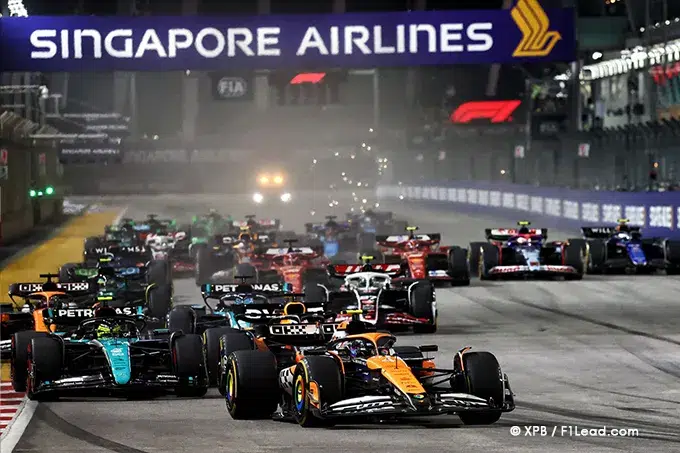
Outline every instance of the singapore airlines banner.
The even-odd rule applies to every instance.
[[[25,18],[0,18],[0,71],[101,71],[122,70],[139,71],[200,70],[246,70],[278,68],[368,67],[556,61],[572,61],[575,57],[574,13],[572,9],[542,9],[537,0],[519,0],[511,10],[405,12],[360,14],[257,16],[249,18],[204,16],[152,17],[33,16]]]

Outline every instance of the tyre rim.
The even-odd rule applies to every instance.
[[[233,368],[230,368],[227,375],[226,396],[227,402],[232,403],[233,398],[235,394],[235,381],[233,372]]]
[[[303,376],[299,374],[296,380],[294,395],[295,397],[295,405],[298,412],[302,412],[304,406],[305,400],[305,386]]]

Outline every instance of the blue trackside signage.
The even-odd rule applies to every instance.
[[[0,71],[100,71],[123,70],[137,71],[202,70],[246,70],[280,68],[374,67],[555,61],[572,61],[575,57],[574,13],[572,9],[542,9],[537,0],[519,0],[511,10],[402,12],[361,14],[309,15],[271,15],[248,17],[193,16],[189,17],[152,17],[38,16],[0,19]]]
[[[458,212],[507,218],[512,225],[519,220],[528,220],[538,227],[554,228],[563,231],[576,230],[582,227],[616,225],[618,219],[627,218],[632,226],[642,227],[645,236],[658,236],[680,238],[680,192],[619,192],[574,190],[487,182],[461,181],[456,182],[414,186],[380,186],[377,191],[379,198],[399,200],[411,203],[427,204],[438,209],[449,209],[453,212]]]

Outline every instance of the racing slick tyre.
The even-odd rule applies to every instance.
[[[243,332],[234,329],[230,332],[223,333],[219,340],[219,347],[218,356],[219,354],[218,365],[217,387],[221,395],[226,396],[227,387],[228,359],[231,354],[237,351],[243,351],[254,350],[255,346],[251,336]]]
[[[227,410],[233,419],[257,419],[270,418],[276,409],[280,398],[280,389],[278,377],[276,358],[270,351],[250,350],[242,350],[230,354],[227,360],[227,370],[225,382],[225,395]]]
[[[488,243],[482,242],[474,242],[469,244],[468,254],[467,259],[468,268],[471,275],[479,277],[479,265],[482,247]]]
[[[172,290],[170,286],[166,285],[150,287],[148,294],[148,301],[147,299],[149,313],[151,317],[160,320],[165,320],[172,307]]]
[[[46,337],[50,334],[46,332],[26,331],[22,331],[14,334],[11,339],[11,353],[10,370],[12,386],[16,392],[25,392],[28,373],[27,369],[28,357],[28,348],[34,338]]]
[[[195,248],[195,282],[199,287],[200,285],[210,283],[212,277],[215,272],[214,264],[210,252],[202,245]]]
[[[669,240],[665,242],[665,253],[666,271],[667,275],[680,275],[680,241],[673,241]]]
[[[179,335],[172,338],[171,355],[173,363],[174,373],[180,380],[180,384],[175,389],[176,395],[180,397],[200,397],[205,395],[208,389],[207,380],[207,372],[201,336],[194,334]],[[187,386],[186,382],[191,377],[196,384]]]
[[[294,418],[301,427],[318,427],[331,426],[335,423],[331,420],[319,418],[313,411],[309,393],[313,392],[311,382],[316,384],[315,397],[318,401],[319,407],[329,406],[343,399],[344,380],[339,366],[334,358],[320,356],[308,356],[296,366],[293,378],[292,407]]]
[[[171,333],[180,331],[185,334],[191,334],[195,333],[196,315],[192,307],[180,305],[172,308],[167,316],[167,328]]]
[[[493,277],[488,273],[492,268],[498,266],[500,261],[500,252],[499,248],[491,244],[485,243],[481,246],[479,261],[478,262],[478,275],[481,280],[488,280]]]
[[[50,336],[42,336],[33,338],[27,349],[27,366],[26,395],[30,400],[41,401],[52,399],[56,396],[52,393],[34,393],[36,386],[47,381],[53,381],[59,379],[62,373],[63,361],[63,348],[61,340]]]
[[[419,281],[411,293],[410,300],[410,311],[412,315],[418,318],[423,318],[431,320],[431,324],[417,324],[413,326],[414,333],[435,333],[437,330],[437,314],[435,306],[434,287],[429,281]]]
[[[488,352],[468,352],[462,355],[462,364],[460,363],[461,355],[457,355],[454,359],[454,369],[460,370],[462,374],[457,375],[463,379],[451,384],[455,391],[460,391],[491,401],[498,406],[498,410],[462,412],[458,414],[462,422],[467,425],[485,425],[492,424],[499,420],[502,414],[500,410],[504,400],[505,390],[499,363],[495,356]]]
[[[448,253],[448,259],[449,275],[452,277],[451,286],[470,286],[470,273],[467,261],[467,250],[460,247],[451,247]]]
[[[66,263],[59,268],[59,282],[70,282],[74,280],[73,275],[74,270],[78,267],[78,263]]]
[[[150,284],[154,284],[158,286],[172,286],[171,270],[171,266],[167,260],[154,260],[149,263],[147,271],[147,282]]]
[[[589,241],[587,245],[586,262],[586,272],[589,274],[600,274],[604,273],[607,256],[607,247],[605,242],[601,241]]]
[[[569,242],[565,244],[564,243],[562,251],[564,265],[572,267],[576,270],[576,274],[565,275],[565,280],[582,280],[585,270],[585,251],[582,245],[576,242]]]
[[[212,388],[218,384],[220,358],[220,340],[222,336],[234,332],[241,333],[230,327],[216,327],[207,329],[202,333],[203,346],[206,362],[208,372],[209,384]]]

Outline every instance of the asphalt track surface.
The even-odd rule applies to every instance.
[[[180,400],[170,397],[146,402],[114,400],[65,400],[40,405],[14,452],[108,453],[136,453],[218,451],[243,452],[319,452],[323,451],[364,452],[484,451],[489,452],[625,452],[680,452],[680,336],[678,332],[680,279],[674,276],[587,278],[580,282],[473,282],[470,287],[437,290],[441,327],[435,336],[400,336],[400,344],[440,344],[436,357],[443,366],[450,366],[453,354],[463,346],[495,352],[510,379],[519,407],[492,426],[463,427],[457,417],[443,416],[413,420],[398,424],[339,426],[332,429],[313,430],[275,421],[233,421],[226,412],[224,401],[213,390],[206,399]],[[163,196],[134,199],[111,199],[107,203],[128,208],[128,216],[141,217],[150,212],[182,218],[213,206],[240,215],[256,213],[249,202],[227,197],[195,197]],[[446,241],[461,244],[482,239],[482,229],[492,221],[392,204],[392,210],[418,222],[422,232],[441,231]],[[301,228],[310,215],[303,199],[291,206],[270,206],[268,216],[281,218],[287,227]],[[638,429],[639,435],[631,437],[574,436],[562,432],[562,427]],[[179,303],[200,303],[200,296],[192,280],[176,281],[176,295]],[[546,425],[546,435],[525,436],[525,426]],[[520,436],[510,435],[512,426],[522,427]],[[554,238],[567,238],[565,233],[555,232]]]

